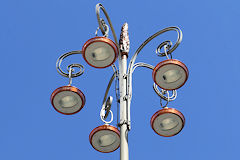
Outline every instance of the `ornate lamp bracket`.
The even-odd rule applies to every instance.
[[[70,51],[72,52],[68,52],[64,54],[59,57],[56,63],[56,67],[57,71],[60,75],[64,77],[68,77],[70,79],[69,81],[69,85],[71,85],[71,79],[75,77],[77,77],[83,74],[84,73],[84,69],[83,65],[79,64],[71,64],[67,66],[67,71],[69,72],[64,72],[61,68],[61,64],[63,60],[64,59],[69,56],[76,54],[80,54],[83,52],[79,51]],[[76,73],[74,69],[74,68],[78,68],[78,70]]]

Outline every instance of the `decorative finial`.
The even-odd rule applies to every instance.
[[[129,52],[130,46],[130,44],[128,30],[128,24],[126,23],[124,23],[121,30],[120,38],[119,43],[120,47],[120,51],[122,55],[127,55],[127,57]]]

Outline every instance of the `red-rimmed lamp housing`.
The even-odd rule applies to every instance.
[[[172,90],[177,89],[183,86],[187,80],[188,79],[188,75],[189,73],[187,68],[185,64],[178,60],[174,59],[168,59],[157,64],[153,71],[152,75],[153,77],[154,82],[161,88],[167,90]]]
[[[179,133],[183,128],[185,124],[185,119],[182,113],[179,111],[173,108],[165,108],[158,111],[152,116],[151,121],[151,126],[152,128],[158,135],[166,137],[170,137],[175,135]]]
[[[92,130],[92,131],[89,136],[89,140],[91,144],[94,149],[100,152],[107,153],[112,152],[118,149],[120,145],[120,132],[116,127],[106,124],[101,126],[100,126]]]
[[[98,68],[105,68],[112,65],[116,60],[118,56],[118,50],[117,46],[113,41],[108,38],[104,37],[96,37],[89,39],[83,46],[82,50],[83,54],[83,57],[88,64],[93,67]]]
[[[51,102],[55,110],[59,112],[60,113],[67,115],[71,115],[76,113],[78,112],[84,107],[85,103],[85,97],[83,93],[77,88],[72,86],[63,86],[61,87],[60,87],[55,90],[54,91],[51,96]]]

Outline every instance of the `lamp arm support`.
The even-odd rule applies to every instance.
[[[108,84],[107,88],[105,92],[104,97],[102,104],[102,106],[105,106],[108,95],[108,93],[112,84],[113,80],[117,77],[117,71],[115,71],[112,76]],[[106,119],[110,111],[110,109],[109,107],[106,111],[105,116]]]
[[[107,88],[105,92],[104,97],[102,104],[104,104],[107,98],[108,94],[109,91],[113,81],[117,75],[117,71],[115,71],[112,76],[108,84]]]
[[[68,73],[67,71],[67,73],[62,70],[61,68],[61,64],[63,60],[64,59],[69,56],[75,54],[82,54],[82,51],[70,51],[72,52],[68,52],[62,55],[57,59],[56,66],[57,72],[61,75],[65,77],[71,78],[80,76],[81,75],[84,73],[84,67],[80,64],[71,64],[67,66]],[[72,72],[71,70],[71,77],[69,77],[70,69],[69,71],[70,67],[72,69],[75,67],[79,68],[79,71],[76,73],[74,73],[74,69]]]
[[[182,30],[181,32],[180,28],[174,26],[172,27],[168,27],[157,32],[151,36],[140,45],[131,59],[130,63],[129,64],[128,71],[128,75],[132,69],[134,64],[137,57],[137,56],[144,47],[147,44],[153,39],[160,35],[160,34],[164,33],[168,31],[172,31],[172,30],[177,32],[178,33],[178,37],[176,42],[173,47],[168,50],[167,53],[167,54],[171,54],[178,46],[181,43],[182,39]],[[166,54],[162,55],[163,56]]]
[[[152,70],[154,69],[154,66],[151,65],[146,63],[140,62],[135,64],[134,63],[133,68],[131,72],[128,77],[127,89],[128,93],[128,104],[127,102],[128,108],[128,119],[129,129],[131,129],[130,114],[131,108],[130,110],[131,106],[132,92],[132,75],[134,71],[137,67],[143,67],[148,68]]]
[[[167,54],[171,54],[178,46],[181,43],[182,39],[182,30],[181,32],[180,28],[174,26],[172,27],[168,27],[157,32],[151,36],[141,44],[132,57],[128,67],[128,73],[127,71],[128,77],[128,81],[127,92],[130,99],[128,103],[130,104],[132,96],[132,74],[135,68],[142,65],[143,66],[148,68],[153,69],[154,67],[148,64],[144,63],[139,63],[139,65],[134,64],[138,55],[143,48],[153,39],[160,35],[160,34],[164,33],[168,31],[176,31],[178,36],[177,39],[177,40],[173,47],[169,48],[167,52]],[[171,42],[170,41],[166,41],[162,43],[159,45],[161,46],[166,43],[167,45],[167,42]],[[163,56],[165,56],[165,52],[164,54],[159,53],[158,55]]]
[[[137,62],[139,63],[135,63],[133,67],[132,72],[133,73],[136,68],[139,67],[143,67],[148,68],[152,70],[154,69],[154,66],[143,62]]]
[[[163,99],[170,102],[171,101],[175,100],[177,96],[177,90],[172,90],[172,96],[170,97],[165,96],[158,88],[158,87],[154,82],[153,86],[153,90],[154,88],[155,93]],[[146,63],[140,62],[136,63],[135,63],[133,67],[132,73],[134,72],[137,67],[143,67],[148,68],[152,70],[154,69],[154,66],[151,65]],[[166,92],[168,92],[167,90]]]
[[[114,37],[114,40],[118,47],[119,49],[119,45],[117,37],[111,21],[110,18],[107,13],[105,9],[101,3],[98,3],[96,6],[96,13],[99,26],[100,29],[103,35],[105,35],[105,30],[101,22],[100,13],[100,9],[102,10],[105,16],[106,17],[111,29],[113,37]]]
[[[172,90],[172,96],[167,96],[166,97],[162,91],[166,92],[170,92],[162,89],[161,91],[159,90],[157,85],[154,83],[153,86],[153,88],[156,94],[166,101],[170,102],[171,101],[175,100],[177,96],[177,90]],[[169,93],[167,94],[169,95]]]

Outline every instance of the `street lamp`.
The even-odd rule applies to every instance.
[[[165,107],[165,108],[158,111],[152,116],[151,121],[151,126],[154,131],[161,136],[168,137],[174,136],[180,132],[184,126],[185,122],[185,119],[182,113],[176,109],[170,108]]]
[[[83,57],[88,64],[93,67],[98,68],[105,68],[111,66],[116,60],[118,56],[118,51],[117,46],[112,40],[105,37],[95,37],[93,38],[88,40],[84,45],[82,49],[83,53]]]
[[[51,102],[54,108],[59,112],[66,115],[74,114],[80,111],[85,104],[85,97],[81,90],[75,87],[71,86],[72,82],[72,78],[78,77],[84,73],[84,67],[80,64],[72,64],[67,67],[68,72],[64,72],[61,68],[62,59],[74,54],[81,54],[86,62],[91,66],[97,68],[105,68],[111,66],[113,70],[113,74],[109,82],[104,96],[100,113],[100,118],[104,123],[104,124],[93,129],[89,136],[89,141],[93,148],[100,152],[107,153],[114,151],[120,147],[120,160],[129,160],[127,135],[131,128],[130,113],[130,108],[132,97],[132,77],[134,70],[138,67],[145,67],[152,70],[153,84],[153,89],[160,98],[160,104],[162,108],[153,115],[151,119],[151,126],[155,133],[161,136],[170,137],[179,133],[183,128],[185,124],[185,119],[182,113],[176,109],[172,108],[168,108],[168,103],[176,99],[177,95],[177,91],[176,90],[184,85],[188,78],[189,72],[186,66],[183,62],[172,58],[172,53],[182,41],[182,31],[177,27],[168,27],[157,32],[143,42],[132,57],[128,66],[127,65],[127,61],[130,45],[128,31],[128,25],[126,22],[122,27],[119,43],[110,19],[104,7],[100,3],[96,5],[96,13],[99,26],[96,33],[96,37],[92,38],[85,42],[81,51],[72,51],[64,54],[58,58],[56,65],[57,70],[60,75],[69,78],[69,85],[58,88],[51,94]],[[165,57],[168,59],[158,63],[156,66],[141,62],[135,63],[137,56],[146,44],[159,35],[169,31],[177,31],[177,39],[174,45],[168,40],[163,42],[157,47],[156,54],[160,57]],[[111,108],[113,97],[107,95],[114,79],[117,85],[115,89],[116,93],[116,100],[118,105],[120,105],[120,119],[118,122],[116,127],[110,125],[113,120],[113,114]],[[100,18],[100,9],[103,12],[108,22],[109,26],[105,23],[104,18]],[[109,29],[111,29],[114,41],[108,38]],[[98,36],[97,33],[100,28],[102,35],[104,36]],[[114,64],[117,59],[118,59],[119,68]],[[110,114],[111,117],[109,121],[105,121]],[[73,69],[78,67],[79,71]],[[165,101],[165,105],[163,105],[163,101]]]
[[[177,89],[184,85],[184,84],[187,80],[188,76],[188,70],[184,63],[181,62],[181,61],[174,59],[168,59],[157,64],[155,68],[153,70],[153,79],[156,84],[161,88],[167,90],[172,90]]]
[[[83,107],[85,103],[85,97],[83,93],[78,88],[71,86],[63,86],[58,88],[52,93],[51,98],[51,102],[54,108],[59,112],[63,114],[68,115],[74,114],[80,111]]]
[[[119,148],[120,144],[120,132],[116,127],[106,124],[101,126],[100,126],[96,128],[90,133],[89,138],[90,142],[94,149],[101,152],[106,153],[112,152]]]

